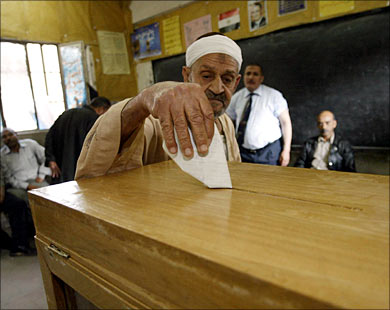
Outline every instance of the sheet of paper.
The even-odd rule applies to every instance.
[[[215,124],[213,139],[209,147],[209,151],[207,155],[203,157],[199,156],[190,130],[191,141],[194,147],[194,155],[192,159],[185,158],[180,149],[180,148],[176,132],[175,130],[175,136],[178,147],[179,146],[177,154],[173,155],[167,149],[165,141],[163,143],[163,147],[165,151],[175,162],[182,170],[205,184],[208,188],[232,188],[231,180],[224,149],[223,143],[217,128]]]

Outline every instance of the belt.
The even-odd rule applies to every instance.
[[[263,149],[263,148],[253,150],[245,148],[242,146],[240,148],[245,151],[249,153],[255,154],[259,151]]]

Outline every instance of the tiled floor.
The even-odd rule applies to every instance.
[[[9,257],[9,250],[1,250],[1,309],[48,309],[40,269],[38,258],[37,256],[27,257]]]

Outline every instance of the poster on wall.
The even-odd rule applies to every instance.
[[[148,62],[141,62],[137,64],[136,65],[137,82],[138,90],[139,93],[144,89],[152,85],[153,85],[154,81],[153,70],[152,62],[150,61],[146,61]]]
[[[185,34],[186,48],[200,36],[204,34],[212,31],[211,19],[211,15],[208,15],[201,17],[191,21],[184,24],[184,32]]]
[[[85,71],[85,60],[84,43],[81,41],[77,42],[59,44],[60,56],[60,60],[62,71],[67,110],[68,109],[80,107],[89,103],[89,96],[86,84]]]
[[[278,5],[278,15],[281,16],[299,11],[305,10],[306,8],[306,0],[279,0]]]
[[[320,0],[319,3],[319,8],[320,16],[323,17],[339,14],[344,13],[350,11],[354,9],[354,0],[339,0],[333,1],[329,0],[323,1],[325,0]]]
[[[97,34],[99,45],[100,54],[102,62],[103,73],[109,75],[130,74],[130,69],[128,56],[125,37],[124,33],[119,32],[103,31],[97,31]]]
[[[250,31],[253,31],[263,27],[267,25],[268,23],[266,0],[259,0],[255,1],[248,1],[248,9],[249,25]]]
[[[240,19],[239,8],[238,8],[219,14],[218,21],[218,27],[220,32],[222,33],[226,33],[240,28]]]
[[[182,44],[180,27],[180,23],[179,16],[177,15],[163,20],[163,29],[164,47],[164,51],[166,55],[170,55],[177,54],[182,52]]]
[[[132,35],[131,33],[131,40],[133,48],[134,58],[136,60],[161,55],[160,33],[159,28],[159,23],[156,23],[136,29]]]

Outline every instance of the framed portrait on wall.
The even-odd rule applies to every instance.
[[[254,1],[248,1],[248,9],[249,27],[250,31],[253,31],[263,27],[267,25],[268,23],[266,0],[258,0]]]

